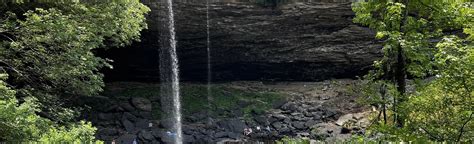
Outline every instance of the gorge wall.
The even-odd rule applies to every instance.
[[[350,3],[344,2],[299,2],[283,4],[273,7],[267,7],[250,3],[240,2],[213,2],[210,6],[210,29],[213,81],[244,80],[288,80],[309,81],[336,78],[349,78],[364,73],[379,56],[381,46],[374,38],[374,33],[367,28],[356,25],[352,21],[354,14],[351,9]],[[160,44],[158,38],[162,14],[160,14],[160,4],[156,2],[145,2],[152,10],[148,16],[149,29],[142,32],[141,42],[136,42],[127,48],[111,49],[107,52],[106,57],[113,59],[114,70],[105,70],[106,81],[120,81],[124,80],[143,81],[159,81],[158,54]],[[178,55],[180,64],[181,80],[194,81],[206,80],[207,73],[206,34],[206,7],[204,3],[182,2],[177,2],[174,9],[176,14],[176,26],[178,42]]]

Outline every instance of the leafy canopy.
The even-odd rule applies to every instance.
[[[144,15],[150,10],[137,0],[119,2],[69,3],[50,2],[46,3],[26,3],[22,4],[12,3],[2,4],[7,6],[0,22],[0,67],[11,76],[8,82],[18,91],[17,96],[22,97],[35,96],[41,103],[45,110],[55,111],[56,107],[48,107],[48,105],[59,105],[58,99],[69,100],[78,96],[87,96],[94,95],[101,91],[103,86],[103,75],[98,71],[104,67],[111,67],[109,59],[98,57],[93,52],[99,49],[118,47],[127,45],[134,41],[139,40],[141,30],[147,28]],[[51,112],[52,116],[58,112]],[[57,115],[49,118],[61,117]]]
[[[474,58],[473,37],[474,16],[473,3],[461,0],[443,1],[419,0],[391,1],[384,0],[380,1],[359,2],[353,4],[353,9],[356,13],[355,22],[368,26],[376,31],[376,38],[383,40],[383,59],[374,62],[374,70],[365,77],[369,82],[365,91],[372,103],[378,104],[383,110],[392,115],[389,119],[397,117],[403,117],[402,122],[404,127],[395,127],[395,121],[378,122],[373,127],[374,133],[384,133],[386,139],[407,141],[421,139],[427,139],[439,141],[472,141],[474,136],[474,122],[472,122],[474,106],[473,96],[474,80],[474,67],[473,62]],[[406,62],[405,73],[416,81],[415,89],[406,95],[400,95],[396,89],[397,85],[393,79],[394,74],[400,60],[399,53],[403,57],[402,62]],[[431,80],[422,80],[431,76]],[[399,101],[400,97],[404,97],[404,101]]]

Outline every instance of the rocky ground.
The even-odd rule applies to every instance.
[[[367,107],[362,107],[356,104],[357,97],[351,96],[347,89],[357,81],[351,80],[335,80],[319,82],[265,82],[243,81],[215,84],[218,88],[234,90],[222,92],[237,92],[241,91],[258,93],[277,93],[285,98],[276,100],[256,98],[252,100],[262,103],[271,103],[270,108],[265,105],[258,105],[258,107],[265,107],[264,111],[259,111],[254,107],[259,103],[250,103],[245,100],[236,101],[237,105],[230,105],[231,109],[222,108],[222,113],[216,112],[210,123],[204,110],[195,110],[191,112],[184,112],[184,122],[183,127],[184,141],[188,143],[209,143],[237,141],[271,141],[279,139],[285,136],[294,137],[305,137],[316,140],[323,140],[327,141],[350,138],[352,134],[362,133],[369,122],[367,118],[369,114]],[[120,96],[116,97],[106,96],[93,98],[83,103],[93,108],[84,116],[99,128],[97,136],[101,140],[128,143],[134,140],[147,143],[165,143],[170,140],[169,134],[166,130],[172,122],[165,120],[155,120],[158,109],[152,106],[157,98],[143,95],[157,95],[152,93],[132,93],[136,96]],[[108,90],[117,91],[125,89],[137,84],[125,83],[108,84]],[[187,91],[186,87],[200,85],[185,83],[181,86]],[[244,129],[252,129],[252,133],[244,136]],[[232,99],[236,94],[227,93],[225,98]],[[138,84],[142,86],[157,85],[153,84]],[[242,92],[236,95],[244,95]],[[246,99],[250,97],[240,97]],[[259,95],[263,97],[268,95]]]

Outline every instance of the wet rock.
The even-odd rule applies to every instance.
[[[139,110],[143,111],[147,111],[148,112],[152,111],[152,106],[151,101],[145,98],[139,97],[133,97],[132,99],[131,97],[131,102],[133,106]]]
[[[134,115],[128,112],[124,112],[126,113],[123,113],[122,119],[126,119],[132,122],[134,122],[138,121],[138,118]]]
[[[273,117],[277,120],[280,121],[284,121],[282,120],[288,119],[287,116],[286,116],[282,114],[275,114],[271,116]]]
[[[141,130],[138,134],[139,139],[143,141],[149,141],[147,142],[152,141],[154,140],[154,136],[153,136],[152,132],[143,130]]]
[[[299,137],[309,137],[310,135],[310,133],[304,132],[300,133],[295,134]]]
[[[276,101],[272,103],[272,107],[275,109],[280,108],[287,102],[285,99],[278,99],[280,100],[276,100]]]
[[[121,102],[120,105],[120,107],[124,109],[124,110],[128,112],[132,112],[136,110],[135,107],[134,107],[128,102]]]
[[[273,125],[272,126],[276,129],[278,130],[279,129],[283,128],[283,123],[279,122],[275,122],[271,124]]]
[[[186,143],[194,143],[196,140],[194,136],[192,135],[183,135],[183,142]]]
[[[306,121],[304,125],[307,127],[311,127],[316,124],[320,122],[319,121],[313,120],[309,120],[307,121]]]
[[[111,112],[118,111],[116,110],[120,107],[118,106],[119,105],[113,104],[107,107],[102,110],[104,112]]]
[[[306,125],[305,127],[305,122],[300,121],[296,121],[292,123],[292,126],[296,128],[297,129],[304,130],[302,129],[307,129]]]
[[[120,136],[116,141],[117,143],[124,144],[129,144],[134,143],[132,142],[136,140],[136,135],[128,134],[127,134]]]
[[[138,119],[136,123],[135,121],[135,127],[138,129],[149,129],[149,126],[150,122],[148,120],[144,119],[139,119],[139,121]]]
[[[131,132],[135,131],[135,127],[133,123],[127,119],[126,118],[122,118],[121,122],[126,131]]]
[[[173,128],[174,124],[174,121],[171,119],[162,119],[164,120],[160,121],[160,127],[162,128],[169,129]]]
[[[119,131],[117,129],[113,128],[100,128],[102,129],[98,129],[97,134],[97,135],[106,136],[115,136],[119,134]]]
[[[338,126],[332,123],[320,123],[313,126],[314,131],[313,129],[312,133],[313,135],[320,138],[325,138],[336,134],[341,132],[341,127]]]
[[[227,137],[229,132],[218,132],[213,136],[217,138],[222,138]]]
[[[316,120],[321,120],[322,118],[321,114],[319,113],[313,113],[313,119]]]
[[[218,122],[218,124],[221,128],[234,132],[239,133],[243,133],[243,130],[247,127],[245,123],[238,119],[226,119],[228,120],[223,120]]]
[[[268,117],[262,116],[258,116],[253,119],[259,124],[262,125],[269,125],[270,123],[267,118]]]
[[[282,110],[289,111],[296,111],[297,109],[297,105],[293,102],[289,102],[285,104],[281,107]]]
[[[163,134],[164,132],[165,134],[164,130],[160,129],[152,129],[151,131],[153,136],[156,138],[161,138],[161,137]]]
[[[229,138],[236,139],[240,139],[241,138],[241,134],[239,133],[230,133],[228,134]]]
[[[331,118],[335,116],[336,116],[337,112],[337,110],[330,108],[326,109],[325,109],[323,114],[323,118]]]
[[[283,127],[279,129],[276,130],[279,132],[279,133],[284,135],[285,134],[289,134],[291,131],[290,127],[284,126],[286,127]]]

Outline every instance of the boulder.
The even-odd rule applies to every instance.
[[[149,121],[145,119],[138,119],[135,123],[135,127],[138,129],[149,129],[150,127],[150,121]]]
[[[136,110],[135,109],[130,103],[125,101],[126,102],[121,102],[120,105],[120,107],[124,109],[124,110],[128,112],[132,112]]]
[[[243,133],[243,131],[247,126],[244,122],[238,119],[226,119],[218,122],[219,127],[220,127],[226,130],[237,133]]]
[[[139,110],[148,112],[152,111],[152,105],[150,100],[146,98],[140,97],[133,97],[132,99],[131,97],[131,102],[133,106]]]
[[[125,144],[132,144],[134,140],[135,142],[137,139],[136,135],[130,134],[126,134],[121,136],[116,140],[116,143]]]
[[[126,131],[130,132],[134,132],[135,130],[135,125],[129,120],[125,118],[122,118],[121,122]]]
[[[154,140],[155,139],[151,131],[141,130],[138,134],[138,138],[143,141],[150,142]]]
[[[307,129],[306,125],[305,127],[305,122],[299,121],[294,121],[293,123],[292,121],[292,126],[297,129],[302,130]]]
[[[104,136],[116,136],[120,133],[119,132],[117,129],[113,128],[100,128],[99,130],[98,128],[97,135]]]

